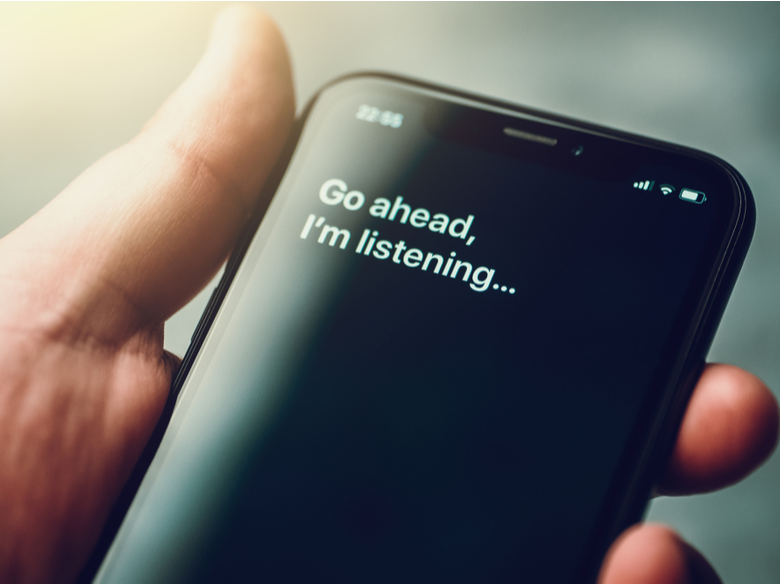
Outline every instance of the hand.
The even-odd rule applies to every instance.
[[[168,394],[177,359],[163,350],[163,322],[210,280],[225,259],[283,145],[295,112],[290,68],[284,44],[272,21],[252,9],[230,8],[217,20],[209,48],[194,71],[134,140],[98,161],[37,215],[0,242],[0,518],[0,583],[72,582],[93,547],[110,510],[157,421]]]
[[[0,242],[0,542],[0,582],[67,582],[73,580],[89,553],[112,506],[152,430],[164,404],[178,360],[163,350],[163,322],[207,283],[228,254],[286,137],[294,112],[291,76],[283,41],[271,21],[251,8],[236,7],[226,10],[217,21],[210,46],[198,67],[133,141],[97,162],[36,216]],[[770,393],[757,379],[733,368],[713,367],[706,371],[691,403],[663,488],[676,492],[707,490],[738,480],[759,464],[773,448],[777,431],[777,408]],[[681,576],[700,559],[676,537],[657,527],[633,529],[616,544],[606,563],[602,582],[674,582],[656,568],[664,561]],[[645,575],[666,580],[640,579],[638,568]]]
[[[711,491],[733,484],[746,476],[769,456],[776,446],[778,435],[778,406],[772,394],[758,378],[737,368],[724,365],[710,365],[705,369],[690,400],[669,465],[658,486],[659,494],[686,495]],[[699,553],[668,528],[658,525],[646,525],[632,527],[616,541],[605,560],[599,580],[600,584],[657,584],[716,583],[721,582],[714,571]]]

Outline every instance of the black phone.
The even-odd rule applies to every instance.
[[[266,583],[531,582],[566,583],[594,581],[606,548],[625,527],[641,519],[653,485],[667,458],[684,410],[745,255],[754,228],[754,204],[747,184],[729,164],[702,152],[391,75],[359,74],[337,80],[320,91],[306,107],[197,329],[171,394],[169,423],[149,449],[125,495],[103,540],[112,542],[96,574],[96,582],[262,582]]]

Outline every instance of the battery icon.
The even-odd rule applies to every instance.
[[[680,190],[679,198],[685,201],[694,203],[698,204],[702,204],[706,199],[705,193],[686,188]]]

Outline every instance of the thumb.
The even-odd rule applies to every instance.
[[[226,256],[284,142],[294,111],[290,70],[282,39],[271,21],[253,8],[230,8],[219,17],[209,46],[198,67],[134,140],[98,161],[35,217],[0,242],[0,512],[0,582],[67,582],[77,573],[152,430],[167,396],[172,366],[163,353],[160,323],[193,295],[211,277]]]
[[[99,160],[34,217],[0,243],[4,275],[24,289],[16,290],[23,312],[51,327],[52,320],[65,321],[75,335],[119,342],[140,328],[154,327],[182,306],[212,277],[229,252],[258,195],[261,186],[280,153],[295,112],[290,66],[283,40],[272,21],[257,10],[244,6],[227,8],[217,19],[207,51],[191,75],[161,108],[135,139]]]

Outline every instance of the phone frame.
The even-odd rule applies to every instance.
[[[577,581],[591,581],[596,579],[604,555],[613,541],[624,529],[641,520],[655,484],[671,452],[688,400],[703,369],[705,359],[746,255],[755,226],[755,206],[752,194],[745,180],[731,165],[717,157],[698,150],[515,104],[390,73],[366,71],[341,76],[326,84],[313,95],[294,122],[285,145],[267,180],[226,264],[224,273],[212,294],[192,336],[190,345],[175,376],[162,415],[110,515],[90,558],[80,574],[78,583],[87,583],[93,580],[159,447],[184,384],[258,228],[285,174],[309,115],[322,93],[337,84],[356,79],[384,80],[522,115],[547,123],[551,123],[641,146],[685,156],[717,166],[729,178],[736,200],[730,231],[717,255],[720,260],[709,273],[706,286],[707,294],[700,300],[685,336],[685,341],[662,392],[662,399],[655,416],[634,427],[628,450],[635,453],[628,465],[623,460],[606,497],[611,501],[624,492],[608,514],[603,513],[585,555],[586,561],[579,567]]]

